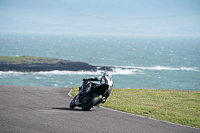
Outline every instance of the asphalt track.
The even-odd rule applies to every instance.
[[[90,110],[92,111],[82,111],[81,108],[70,109],[68,105],[72,99],[68,94],[71,89],[63,88],[40,87],[20,86],[10,86],[0,85],[0,133],[44,133],[42,132],[51,133],[193,133],[200,133],[200,129],[166,122],[147,118],[129,114],[100,107],[95,107]]]

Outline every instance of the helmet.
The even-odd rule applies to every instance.
[[[112,78],[112,75],[108,73],[104,73],[103,76],[104,77]]]
[[[100,83],[107,84],[110,86],[112,86],[113,83],[112,80],[111,76],[112,78],[111,74],[107,73],[104,73],[102,77],[101,78]]]
[[[106,83],[106,81],[111,81],[111,76],[112,78],[111,74],[107,73],[104,73],[102,77],[101,78],[101,83],[103,79]]]
[[[104,72],[103,77],[107,77],[111,78],[112,77],[111,74],[107,73],[105,73]]]

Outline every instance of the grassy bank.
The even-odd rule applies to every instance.
[[[20,63],[31,62],[39,62],[40,59],[40,61],[43,60],[51,60],[48,58],[37,57],[27,56],[22,56],[18,57],[10,56],[0,56],[0,62],[5,62],[14,63],[18,63],[22,64]]]
[[[113,89],[111,95],[108,99],[106,103],[101,105],[102,106],[122,111],[128,112],[134,114],[152,118],[166,121],[194,127],[200,128],[200,91],[189,91],[167,90],[160,90],[138,89]],[[75,87],[73,93],[72,91],[72,95],[76,95],[79,87]]]

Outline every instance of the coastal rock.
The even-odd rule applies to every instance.
[[[13,71],[28,72],[32,72],[47,71],[58,70],[63,71],[61,70],[72,71],[94,71],[101,70],[108,71],[112,71],[112,69],[111,67],[107,67],[103,66],[104,67],[98,66],[94,66],[87,63],[81,62],[74,62],[67,60],[58,59],[46,58],[35,58],[33,59],[29,59],[19,63],[19,61],[0,61],[0,71]],[[22,56],[21,58],[23,58]]]

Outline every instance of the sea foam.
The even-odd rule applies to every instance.
[[[125,66],[117,66],[113,67],[113,72],[108,72],[114,75],[122,75],[139,74],[144,74],[145,69],[146,70],[157,71],[192,71],[199,72],[199,70],[195,67],[190,67],[192,68],[186,67],[178,67],[174,68],[170,67],[157,66],[149,67],[143,67]],[[32,72],[24,72],[6,71],[0,71],[0,75],[14,75],[31,74],[48,75],[67,75],[71,74],[78,75],[100,75],[105,72],[100,70],[94,71],[63,71],[56,70],[52,71],[48,71]]]

